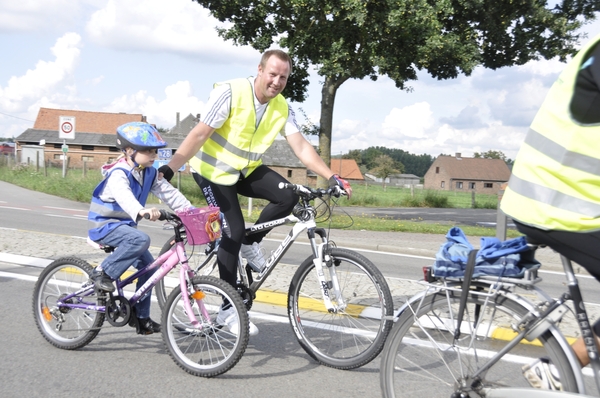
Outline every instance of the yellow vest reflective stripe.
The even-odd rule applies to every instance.
[[[508,187],[502,199],[501,208],[507,215],[520,222],[540,228],[570,231],[586,231],[600,229],[600,124],[582,125],[572,119],[569,107],[574,91],[576,79],[585,55],[594,44],[600,42],[599,34],[573,58],[553,85],[533,122],[515,161]]]
[[[262,117],[256,128],[256,114],[252,86],[248,79],[236,79],[221,84],[228,84],[231,88],[231,105],[230,116],[221,128],[217,129],[205,143],[195,157],[190,160],[190,166],[205,178],[215,183],[226,185],[232,185],[236,183],[241,175],[248,176],[262,163],[262,156],[271,145],[285,125],[289,111],[287,103],[283,97],[279,95],[270,100]]]

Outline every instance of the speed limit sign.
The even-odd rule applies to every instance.
[[[65,116],[59,116],[59,139],[75,139],[75,117]]]

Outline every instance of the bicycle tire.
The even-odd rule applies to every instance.
[[[464,387],[459,388],[460,384],[471,385],[467,380],[488,358],[506,345],[509,339],[490,338],[491,332],[498,337],[499,332],[507,332],[510,324],[517,324],[530,310],[510,297],[502,295],[487,298],[470,292],[463,320],[461,338],[457,341],[453,341],[455,315],[459,306],[460,292],[448,290],[424,295],[422,300],[417,300],[401,313],[387,341],[381,361],[380,381],[383,397],[419,396],[425,393],[429,396],[469,396],[473,398],[484,393],[466,388],[465,395],[451,395],[463,392]],[[520,343],[486,372],[480,386],[486,388],[532,388],[522,374],[521,367],[543,356],[548,357],[558,370],[564,390],[577,393],[577,383],[569,361],[554,333],[561,333],[552,327],[537,339],[540,345]],[[479,305],[479,322],[475,323],[475,307]],[[493,329],[492,318],[500,329]]]
[[[188,255],[188,263],[191,269],[198,274],[202,269],[207,271],[203,275],[211,274],[215,267],[216,263],[216,251],[212,251],[206,256],[205,252],[207,245],[197,246],[190,246],[186,244],[186,252]],[[154,288],[154,290],[160,309],[164,309],[165,304],[173,288],[179,285],[178,267],[174,267],[165,277],[160,279]],[[159,256],[170,250],[175,243],[174,236],[167,240],[161,249]]]
[[[307,258],[300,266],[294,275],[290,284],[288,296],[288,316],[299,343],[310,356],[324,365],[339,369],[353,369],[365,365],[374,359],[382,350],[387,336],[392,328],[393,304],[391,293],[383,275],[367,258],[353,251],[333,247],[327,254],[331,257],[330,267],[323,265],[326,278],[331,278],[331,271],[335,270],[346,306],[335,313],[328,313],[324,305],[320,287],[312,257]],[[330,297],[335,306],[340,303],[335,297]]]
[[[97,336],[105,319],[105,313],[90,310],[61,308],[55,305],[58,298],[74,292],[78,290],[89,281],[89,276],[93,270],[92,266],[83,260],[75,257],[66,257],[55,260],[42,271],[34,287],[33,302],[33,312],[36,326],[46,340],[55,347],[68,350],[78,349],[88,344]],[[83,299],[91,305],[105,306],[105,299],[94,292]]]
[[[249,337],[249,318],[241,297],[233,287],[226,282],[211,276],[197,276],[192,279],[195,291],[200,291],[204,293],[203,303],[209,314],[208,318],[201,314],[198,303],[192,299],[194,315],[201,325],[202,330],[192,326],[185,311],[180,287],[173,288],[162,314],[162,331],[163,341],[171,357],[177,365],[192,375],[204,377],[213,377],[224,373],[231,369],[240,360],[246,349]],[[238,317],[238,329],[236,334],[216,323],[216,318],[223,300],[228,300],[233,306]]]

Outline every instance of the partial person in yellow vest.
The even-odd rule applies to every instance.
[[[566,67],[552,87],[531,125],[525,141],[516,158],[511,177],[501,203],[501,209],[514,220],[518,230],[534,240],[545,244],[579,264],[600,281],[600,34],[586,44]],[[524,367],[524,374],[533,386],[540,388],[560,390],[562,386],[552,363],[546,358],[540,359]],[[579,338],[572,347],[582,367],[590,363],[583,339]],[[592,326],[596,336],[600,335],[600,319]]]
[[[235,287],[237,282],[237,260],[240,252],[254,271],[261,272],[266,262],[260,243],[269,230],[246,237],[244,220],[237,194],[248,197],[264,199],[270,202],[260,214],[257,223],[267,222],[289,215],[298,201],[297,195],[291,191],[278,189],[279,183],[288,181],[279,174],[261,163],[262,156],[280,134],[285,138],[295,154],[305,166],[320,176],[329,180],[330,186],[339,186],[350,197],[352,191],[350,185],[331,170],[299,131],[292,108],[281,94],[292,71],[292,61],[288,54],[280,50],[269,50],[262,55],[256,77],[242,78],[215,84],[210,96],[201,113],[200,120],[179,147],[170,162],[158,170],[170,181],[175,171],[189,161],[194,177],[209,205],[218,206],[224,215],[224,231],[217,256],[220,277]],[[235,316],[229,316],[229,308],[223,307],[217,320],[235,331]],[[259,331],[251,322],[249,334],[254,335]]]

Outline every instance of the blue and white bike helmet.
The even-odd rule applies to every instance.
[[[166,141],[164,141],[155,127],[147,123],[141,122],[131,122],[122,125],[117,128],[117,135],[116,146],[122,150],[128,147],[132,148],[136,151],[163,148],[168,145]]]

